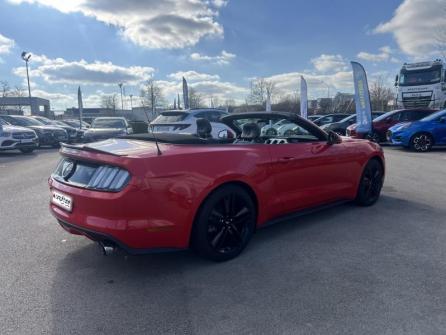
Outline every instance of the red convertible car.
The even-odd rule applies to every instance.
[[[120,247],[132,255],[164,250],[192,248],[204,257],[217,261],[224,261],[237,256],[246,246],[257,228],[338,202],[353,201],[364,206],[372,205],[378,200],[384,180],[384,155],[379,145],[370,141],[340,137],[332,132],[326,133],[312,123],[294,114],[257,112],[228,115],[221,120],[238,134],[235,139],[227,139],[222,132],[217,139],[210,136],[212,130],[208,121],[203,119],[197,121],[197,135],[177,134],[135,135],[82,145],[64,145],[61,149],[62,158],[49,180],[51,195],[50,210],[64,229],[71,233],[85,236],[100,243],[105,253]],[[260,128],[286,118],[298,130],[286,137],[260,136]]]

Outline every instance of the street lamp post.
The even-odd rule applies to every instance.
[[[123,83],[119,83],[118,86],[120,87],[121,101],[121,110],[124,110],[123,105]]]
[[[31,90],[30,86],[29,71],[28,64],[30,57],[31,59],[31,54],[25,51],[23,51],[21,55],[21,58],[25,61],[26,67],[27,80],[29,97],[29,101],[31,113],[32,115],[31,97]]]
[[[133,94],[128,95],[130,96],[131,110],[133,110],[133,103],[132,102]]]

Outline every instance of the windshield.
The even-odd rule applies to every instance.
[[[17,122],[19,124],[23,126],[43,126],[44,124],[37,120],[32,118],[24,117],[16,117],[18,118],[14,118]]]
[[[39,117],[33,119],[36,120],[40,122],[45,125],[51,125],[52,123],[52,121],[48,119]]]
[[[440,82],[441,78],[441,66],[436,66],[429,69],[423,70],[414,70],[410,71],[406,70],[402,70],[400,74],[399,83],[400,86],[410,86],[423,85],[432,84]]]
[[[126,128],[126,126],[124,120],[120,119],[95,119],[92,124],[92,128]]]
[[[389,112],[388,112],[379,116],[374,119],[374,121],[381,121],[394,114],[396,113],[393,111]]]
[[[421,121],[432,121],[442,117],[446,116],[446,109],[445,109],[432,114],[426,117],[421,119]]]
[[[339,121],[340,123],[349,121],[355,119],[356,121],[356,114],[352,115],[351,115],[343,119],[342,119]]]
[[[188,113],[182,112],[167,112],[159,115],[152,123],[156,124],[157,123],[173,123],[182,121],[187,117]]]

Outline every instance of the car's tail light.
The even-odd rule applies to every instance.
[[[60,182],[83,188],[101,191],[117,192],[124,188],[128,183],[130,179],[130,175],[129,172],[119,167],[107,165],[103,165],[71,160],[73,159],[63,158],[60,162],[52,176],[56,180]]]
[[[94,173],[86,187],[91,189],[104,190],[117,191],[123,188],[123,187],[128,181],[130,176],[127,171],[117,167],[107,166],[99,166]]]

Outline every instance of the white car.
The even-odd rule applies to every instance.
[[[211,134],[213,138],[234,138],[235,136],[234,132],[227,126],[219,121],[221,117],[228,115],[228,113],[224,111],[216,109],[197,109],[193,110],[186,110],[166,111],[162,113],[150,123],[148,131],[149,133],[153,130],[154,133],[170,133],[193,134],[197,134],[197,127],[196,120],[202,118],[207,120],[211,123],[212,129]]]
[[[262,127],[261,130],[261,136],[277,136],[278,134],[278,129],[282,126],[289,123],[286,119],[282,119],[277,122],[273,124],[268,124]]]
[[[38,147],[38,136],[33,130],[23,127],[10,125],[4,120],[0,119],[0,151],[13,150],[19,150],[23,153],[30,153]]]

